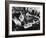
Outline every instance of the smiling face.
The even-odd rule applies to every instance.
[[[19,18],[21,22],[24,20],[24,15],[20,15]]]

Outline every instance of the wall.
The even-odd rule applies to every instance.
[[[5,0],[0,0],[0,38],[5,38]],[[16,37],[16,38],[46,38],[46,33],[45,33],[45,36],[28,36],[28,37]],[[46,0],[20,0],[20,1],[29,1],[32,2],[33,1],[33,2],[46,2]],[[46,32],[46,28],[45,28],[45,32]],[[17,0],[18,2],[19,0]],[[16,1],[16,0],[13,1]],[[45,20],[46,23],[46,20]],[[46,8],[45,8],[46,9]],[[46,14],[46,13],[45,13]],[[46,15],[45,16],[46,16]],[[45,19],[46,19],[46,18]],[[45,27],[46,27],[46,26]],[[12,38],[13,38],[13,37]],[[15,38],[15,37],[14,37]]]

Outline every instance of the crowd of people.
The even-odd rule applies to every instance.
[[[15,31],[16,29],[16,31],[29,30],[39,30],[40,28],[40,11],[36,9],[33,9],[32,7],[32,9],[28,7],[13,7],[12,10],[12,30]],[[30,9],[32,10],[29,10]]]

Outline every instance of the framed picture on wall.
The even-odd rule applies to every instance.
[[[24,36],[31,36],[44,35],[45,33],[45,3],[37,2],[26,2],[22,1],[24,2],[20,1],[22,2],[18,1],[6,1],[5,6],[5,21],[6,25],[4,26],[6,27],[5,30],[6,34],[5,32],[6,37],[16,37],[21,36],[19,37]]]

